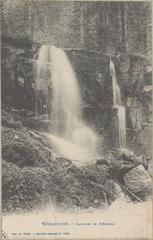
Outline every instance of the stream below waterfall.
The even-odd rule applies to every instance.
[[[16,235],[12,235],[12,230],[11,226],[13,226],[13,232],[16,233],[21,232],[23,235],[18,235],[18,239],[26,239],[27,235],[29,239],[38,239],[42,238],[49,239],[55,239],[55,237],[65,237],[68,239],[76,238],[76,236],[81,236],[88,234],[91,238],[95,238],[95,236],[99,238],[112,239],[125,239],[125,235],[127,239],[151,239],[152,233],[151,231],[152,227],[151,225],[152,221],[152,213],[148,210],[151,206],[151,201],[140,203],[135,204],[129,203],[123,198],[117,200],[107,209],[97,209],[93,208],[86,210],[76,211],[64,213],[59,211],[55,210],[51,204],[47,206],[44,210],[37,213],[33,212],[28,214],[22,214],[7,216],[3,216],[2,228],[7,232],[9,239],[16,239]],[[19,229],[19,222],[20,224],[20,232]],[[30,233],[30,235],[26,234]]]

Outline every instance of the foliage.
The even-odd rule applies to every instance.
[[[122,48],[121,45],[129,51],[136,51],[141,50],[151,45],[151,38],[149,31],[148,25],[151,20],[150,3],[126,3],[118,2],[114,3],[110,2],[78,2],[73,1],[69,2],[53,1],[46,2],[42,1],[27,1],[14,0],[13,3],[9,0],[5,1],[2,1],[2,35],[9,35],[15,38],[28,37],[36,42],[43,43],[55,44],[61,47],[70,47],[97,50],[111,54],[115,51],[117,47]]]

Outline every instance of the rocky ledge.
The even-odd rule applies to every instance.
[[[132,152],[124,151],[119,154],[116,152],[109,152],[96,162],[80,167],[76,166],[74,162],[70,159],[66,159],[58,156],[53,150],[47,139],[42,132],[24,127],[22,123],[18,124],[10,113],[2,110],[2,156],[3,160],[2,165],[2,180],[3,212],[16,212],[36,210],[42,208],[51,202],[55,207],[63,210],[74,209],[84,209],[102,207],[107,207],[116,199],[120,197],[120,194],[124,194],[132,201],[144,201],[150,196],[152,187],[152,181],[151,177],[147,171],[149,164],[148,160],[143,156],[136,157]]]

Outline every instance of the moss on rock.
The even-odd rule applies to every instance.
[[[45,194],[47,193],[46,192],[50,193],[50,185],[49,176],[48,172],[41,168],[29,167],[20,168],[14,164],[3,161],[2,168],[3,169],[2,174],[3,187],[2,188],[2,197],[3,211],[10,212],[17,212],[37,209],[38,208],[45,203],[50,196]]]

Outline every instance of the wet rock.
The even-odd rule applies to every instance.
[[[134,166],[140,165],[142,164],[147,171],[148,167],[148,160],[146,156],[145,155],[141,155],[139,156],[135,155],[133,151],[126,149],[124,149],[120,151],[118,158],[121,160],[123,160],[128,163],[129,161],[129,163],[133,163]]]
[[[104,184],[108,180],[109,176],[109,166],[108,166],[104,164],[100,165],[102,164],[96,165],[98,164],[93,164],[86,166],[82,168],[83,172],[84,172],[84,174],[88,180],[99,183]]]
[[[126,173],[124,177],[125,185],[128,189],[140,197],[144,198],[151,194],[152,190],[152,179],[148,172],[146,171],[142,165],[139,165],[131,170],[127,173]]]
[[[2,125],[4,120],[4,122],[13,122],[13,118],[11,114],[7,111],[3,109],[2,109],[1,113],[2,119]]]
[[[14,164],[3,161],[2,168],[2,179],[3,183],[2,194],[3,211],[12,212],[25,211],[34,209],[39,208],[48,200],[50,193],[50,187],[49,176],[48,172],[41,168],[32,168],[26,167],[22,169],[21,169]],[[47,197],[46,193],[47,191],[48,195]]]
[[[42,119],[38,117],[30,117],[32,118],[28,118],[24,123],[23,122],[24,126],[37,130],[49,131],[48,130],[50,124],[50,120],[46,119]]]
[[[134,152],[127,149],[121,149],[119,153],[118,158],[126,161],[130,161],[133,162],[133,161],[135,157],[135,156]]]
[[[20,121],[15,121],[14,116],[13,118],[12,110],[9,111],[11,111],[10,113],[4,110],[2,110],[2,125],[10,128],[21,128],[22,126],[22,122]]]
[[[16,129],[4,127],[2,129],[2,155],[4,160],[10,163],[14,163],[15,164],[19,167],[31,166],[32,167],[42,167],[48,169],[49,165],[50,167],[50,162],[54,159],[53,154],[51,149],[47,148],[43,142],[38,138],[33,135],[31,135],[31,132],[24,128],[20,129]]]
[[[97,167],[99,165],[104,165],[109,166],[110,165],[110,161],[109,161],[105,159],[98,159],[96,162]]]

